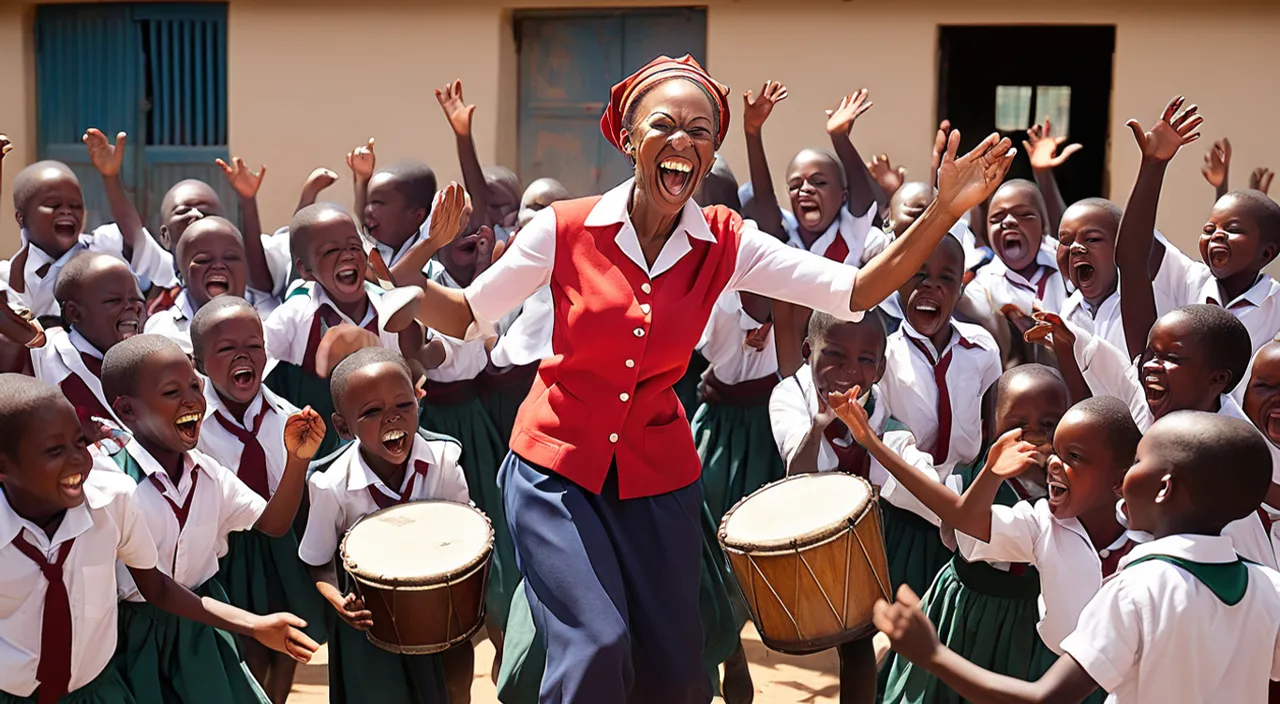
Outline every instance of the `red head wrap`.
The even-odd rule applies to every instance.
[[[712,78],[689,54],[677,59],[666,56],[660,56],[629,77],[611,88],[610,101],[601,119],[601,129],[606,140],[622,151],[623,118],[631,102],[648,88],[661,81],[671,78],[683,78],[694,82],[703,87],[712,98],[719,115],[719,133],[717,137],[717,146],[723,143],[728,130],[730,117],[727,100],[729,89]]]

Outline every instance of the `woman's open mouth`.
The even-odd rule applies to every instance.
[[[685,193],[692,181],[693,163],[686,159],[681,157],[668,157],[659,163],[659,181],[664,191],[673,198],[679,198]]]
[[[194,445],[198,439],[201,415],[197,413],[189,413],[179,417],[175,423],[175,426],[180,437],[183,441],[189,445]]]
[[[230,282],[227,276],[220,274],[214,274],[207,277],[204,282],[205,289],[210,299],[230,292]]]
[[[387,451],[393,456],[401,456],[407,449],[409,440],[408,435],[405,431],[398,429],[392,429],[385,432],[382,436],[382,442]]]

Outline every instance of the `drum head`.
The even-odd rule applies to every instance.
[[[721,532],[724,545],[742,549],[784,547],[794,543],[805,544],[826,538],[863,513],[871,499],[871,486],[861,477],[835,472],[794,476],[764,487],[743,500],[726,515]]]
[[[477,564],[487,555],[492,545],[492,527],[486,516],[470,506],[453,502],[432,500],[415,502],[392,507],[370,514],[353,526],[343,540],[341,554],[347,571],[354,575],[374,582],[395,585],[422,585],[435,583],[464,571]]]

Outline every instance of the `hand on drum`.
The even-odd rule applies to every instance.
[[[1046,464],[1051,447],[1037,446],[1022,439],[1022,429],[1014,429],[1002,435],[992,446],[986,467],[991,473],[1004,479],[1018,477],[1033,468],[1043,468]]]
[[[838,418],[848,426],[855,441],[865,448],[873,433],[869,425],[867,413],[857,400],[862,392],[860,387],[856,386],[844,393],[834,392],[828,394],[827,403]]]
[[[341,602],[332,603],[339,615],[348,625],[357,630],[366,631],[373,627],[372,612],[367,609],[362,599],[352,593],[346,595]]]
[[[880,632],[887,636],[894,651],[913,663],[922,664],[930,660],[935,654],[940,646],[934,627],[919,606],[919,598],[907,585],[901,585],[897,593],[896,603],[891,604],[882,599],[875,604],[873,612],[873,623]]]
[[[299,662],[307,664],[320,645],[300,630],[306,627],[306,622],[297,616],[290,613],[276,613],[258,617],[258,621],[253,628],[253,638],[268,648],[287,654]]]
[[[284,440],[286,448],[290,456],[306,461],[310,461],[318,450],[327,432],[325,423],[322,417],[308,405],[300,411],[289,416],[285,423]]]

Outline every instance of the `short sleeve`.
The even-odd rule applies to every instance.
[[[1125,402],[1129,406],[1132,415],[1142,428],[1149,415],[1149,410],[1143,390],[1137,378],[1137,368],[1125,353],[1099,336],[1095,336],[1078,327],[1069,326],[1076,339],[1073,349],[1077,365],[1094,396],[1113,396]]]
[[[120,538],[117,548],[117,558],[128,567],[136,569],[154,569],[158,562],[158,553],[153,537],[149,531],[134,487],[130,487],[118,496],[119,509],[116,517],[120,532]]]
[[[299,324],[300,308],[289,299],[269,315],[263,322],[266,351],[268,358],[291,364],[298,365],[302,363],[302,359],[298,358],[294,351],[297,347],[294,343],[295,337],[302,332]]]
[[[786,466],[790,468],[790,464],[813,425],[813,420],[809,412],[807,400],[795,376],[785,379],[774,387],[769,401],[769,418],[775,442]],[[809,366],[801,367],[800,373],[808,373]]]
[[[1206,265],[1189,257],[1157,232],[1155,237],[1164,245],[1165,251],[1158,271],[1152,280],[1153,291],[1158,302],[1164,302],[1170,309],[1184,305],[1199,302],[1199,293],[1213,275]]]
[[[744,223],[741,230],[735,271],[728,284],[729,289],[749,292],[826,312],[841,320],[860,321],[864,312],[851,310],[850,306],[858,269],[803,250],[791,247],[764,233],[751,223]]]
[[[339,537],[342,532],[342,512],[334,490],[322,484],[324,476],[322,472],[317,472],[308,479],[310,506],[306,526],[299,546],[298,555],[300,560],[307,565],[320,566],[328,564],[337,552]]]
[[[517,308],[538,290],[550,282],[555,257],[556,241],[556,218],[554,209],[549,207],[541,211],[519,232],[501,258],[473,281],[465,290],[465,296],[474,317],[474,326],[468,330],[467,339],[496,336],[497,324],[509,313]]]
[[[218,465],[212,472],[217,475],[222,494],[222,503],[219,514],[220,518],[219,532],[222,535],[251,529],[259,519],[266,507],[266,501],[250,488],[231,471]],[[207,461],[212,462],[211,458]]]
[[[289,232],[286,227],[274,234],[261,234],[262,243],[267,265],[272,278],[273,290],[267,293],[276,298],[283,298],[292,268],[292,261],[289,240]]]
[[[1020,501],[1012,507],[993,505],[991,509],[991,529],[990,540],[985,542],[957,531],[956,536],[959,549],[965,560],[974,561],[1036,564],[1035,546],[1045,528],[1044,520],[1039,511],[1030,502]]]
[[[1109,692],[1113,692],[1130,677],[1137,665],[1142,646],[1141,614],[1137,605],[1126,593],[1127,582],[1122,576],[1106,583],[1081,612],[1075,630],[1062,641],[1061,648],[1075,660],[1098,685]],[[1159,569],[1158,565],[1145,565],[1134,569]]]
[[[438,498],[465,504],[470,502],[470,494],[464,472],[459,462],[462,448],[452,443],[447,443],[443,456],[441,471],[441,482],[438,488]]]

